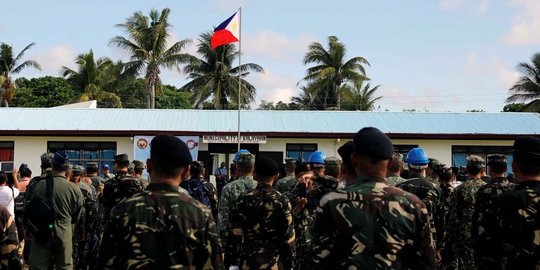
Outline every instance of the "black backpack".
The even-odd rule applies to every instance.
[[[35,195],[31,200],[26,207],[27,224],[28,228],[39,244],[45,244],[50,242],[54,237],[54,224],[56,217],[56,212],[54,209],[52,201],[54,182],[52,175],[45,178],[46,182],[46,192],[45,196],[41,195]]]
[[[189,192],[190,196],[207,206],[209,208],[211,207],[210,202],[210,193],[211,193],[204,184],[203,181],[197,180],[191,180],[186,182],[186,190]]]

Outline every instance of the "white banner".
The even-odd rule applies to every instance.
[[[220,135],[204,135],[203,138],[203,143],[237,143],[238,141],[238,136],[234,135],[230,136]],[[240,139],[240,143],[249,144],[265,144],[266,142],[266,136],[241,136]]]

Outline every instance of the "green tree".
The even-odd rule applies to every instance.
[[[261,102],[258,107],[257,110],[275,110],[275,107],[274,102],[269,101],[261,100]]]
[[[343,88],[342,92],[344,93],[344,104],[343,108],[347,110],[372,111],[371,110],[375,109],[375,102],[380,100],[383,96],[375,96],[380,84],[372,88],[368,82],[364,87],[362,80],[360,83],[355,83],[351,86],[352,85],[347,85]]]
[[[503,108],[503,112],[519,112],[523,111],[523,108],[527,105],[523,103],[512,103],[505,105]]]
[[[189,109],[192,107],[191,100],[191,93],[179,90],[173,86],[167,85],[163,85],[162,90],[157,94],[156,99],[156,108],[161,109]]]
[[[521,102],[527,102],[521,111],[529,111],[540,112],[540,53],[537,53],[532,56],[531,63],[522,62],[517,66],[517,70],[523,74],[514,85],[510,89],[511,96],[507,98],[506,103]]]
[[[67,103],[74,98],[77,94],[73,86],[63,78],[47,76],[45,77],[41,77],[33,78],[29,80],[25,78],[19,78],[15,81],[19,88],[16,92],[11,105],[14,107],[53,107],[63,105]]]
[[[79,55],[76,59],[76,62],[78,66],[77,71],[64,66],[62,69],[62,74],[67,80],[70,83],[81,93],[73,101],[78,102],[83,101],[96,100],[99,107],[122,107],[120,98],[113,93],[106,91],[101,88],[101,82],[104,77],[108,67],[112,64],[111,60],[107,58],[100,58],[95,61],[92,49],[88,53]]]
[[[155,93],[161,89],[160,68],[166,68],[170,69],[175,68],[179,69],[178,65],[188,62],[193,56],[181,52],[189,42],[189,40],[182,40],[175,43],[167,49],[167,44],[171,35],[171,26],[168,21],[170,9],[166,8],[159,12],[154,9],[151,10],[148,17],[141,12],[136,12],[122,24],[116,26],[122,28],[129,37],[116,36],[109,43],[130,53],[131,55],[131,61],[126,64],[126,71],[138,74],[144,71],[145,75],[145,81],[147,93],[147,108],[151,109],[155,108]]]
[[[339,111],[341,108],[341,96],[340,91],[342,83],[347,82],[357,82],[368,79],[365,75],[365,70],[363,64],[369,65],[368,61],[362,57],[357,56],[346,61],[346,46],[334,36],[328,36],[328,49],[325,49],[323,45],[317,42],[310,44],[307,52],[304,57],[304,65],[313,64],[316,65],[307,69],[307,75],[302,79],[308,82],[319,82],[328,81],[332,82],[332,89],[335,96],[335,106]]]
[[[214,109],[227,109],[229,104],[238,106],[238,100],[239,80],[241,84],[241,100],[242,108],[249,108],[249,104],[254,101],[257,89],[244,78],[251,72],[263,72],[263,68],[257,64],[251,63],[242,64],[241,66],[232,67],[233,63],[240,55],[233,44],[228,44],[220,46],[212,50],[211,43],[212,32],[209,32],[200,34],[197,52],[202,58],[194,58],[184,69],[190,80],[181,89],[192,93],[192,103],[195,108],[199,108],[204,107],[204,103],[210,99]]]
[[[14,96],[17,86],[13,77],[15,75],[19,73],[26,68],[31,67],[41,70],[41,66],[36,61],[30,60],[22,61],[25,52],[29,49],[35,45],[35,43],[31,43],[24,48],[21,52],[14,57],[13,50],[11,46],[1,42],[0,47],[0,77],[2,77],[0,87],[0,106],[8,107]]]

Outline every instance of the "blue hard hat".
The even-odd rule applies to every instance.
[[[323,152],[319,151],[314,151],[310,156],[308,160],[308,163],[317,164],[324,164],[326,158]]]
[[[240,154],[250,154],[250,152],[248,150],[244,149],[240,149],[235,155],[233,159],[233,163],[237,164],[236,163],[238,162],[238,157],[239,159]]]
[[[413,149],[409,151],[406,158],[406,162],[409,164],[426,165],[430,162],[426,154],[422,148],[413,148]]]

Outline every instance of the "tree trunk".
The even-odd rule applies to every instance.
[[[335,84],[335,90],[337,101],[336,99],[336,104],[337,110],[341,110],[340,105],[341,101],[340,103],[340,84]]]
[[[155,82],[152,82],[154,81],[150,79],[147,86],[147,90],[148,94],[147,99],[147,109],[154,109],[155,107]]]

